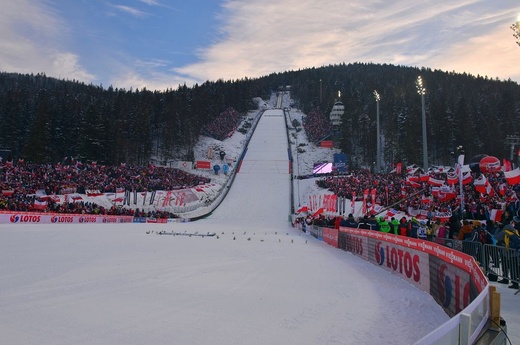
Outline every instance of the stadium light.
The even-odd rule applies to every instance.
[[[416,83],[417,91],[421,97],[422,109],[422,122],[423,156],[423,167],[425,174],[428,170],[428,160],[427,143],[426,122],[425,107],[425,103],[424,96],[426,92],[426,88],[424,86],[421,76],[418,76]]]
[[[380,173],[381,167],[381,155],[380,134],[380,96],[376,89],[375,91],[374,89],[374,96],[376,100],[376,106],[377,111],[376,116],[376,133],[377,137],[376,142],[377,147],[376,150],[377,151],[376,156],[376,173]]]

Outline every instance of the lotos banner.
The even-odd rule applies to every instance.
[[[96,215],[79,215],[67,214],[47,213],[25,212],[0,212],[0,223],[5,224],[69,224],[73,223],[77,224],[86,223],[129,223],[133,222],[133,216],[112,216],[106,215],[102,216]]]

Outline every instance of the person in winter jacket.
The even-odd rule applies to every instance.
[[[426,222],[427,221],[422,220],[419,222],[419,226],[417,230],[417,238],[424,240],[427,240],[428,232],[428,228]]]
[[[408,236],[409,223],[405,217],[402,217],[399,222],[398,229],[398,234],[402,236]]]
[[[446,227],[450,225],[448,224],[450,223],[446,222],[442,224],[441,224],[438,229],[437,233],[437,237],[440,238],[448,238],[449,234],[449,229]]]
[[[380,231],[378,230],[380,230],[378,221],[377,220],[375,216],[375,214],[371,214],[369,217],[367,222],[370,224],[372,230]]]
[[[463,222],[463,226],[460,228],[458,236],[458,239],[462,241],[463,240],[465,240],[471,237],[472,234],[474,229],[473,228],[469,221],[465,220]]]
[[[398,227],[399,227],[400,222],[396,219],[393,217],[392,216],[390,223],[391,229],[391,233],[398,235],[399,233]]]
[[[503,243],[508,250],[505,257],[502,259],[503,267],[502,267],[504,278],[510,273],[512,282],[512,284],[508,287],[514,289],[519,289],[520,269],[520,254],[518,250],[511,249],[510,238],[515,235],[520,236],[520,231],[516,228],[520,223],[520,217],[515,216],[512,221],[504,226],[502,230],[495,235],[495,237],[499,243]],[[497,282],[504,283],[508,283],[507,277],[505,278]]]
[[[420,225],[419,221],[415,218],[412,218],[410,225],[411,227],[410,237],[414,238],[418,238],[418,232]]]
[[[377,221],[379,226],[380,231],[382,232],[389,233],[391,229],[389,222],[382,217],[379,217]]]
[[[352,214],[349,214],[347,218],[342,221],[340,225],[345,227],[356,228],[358,227],[358,222],[357,222]]]

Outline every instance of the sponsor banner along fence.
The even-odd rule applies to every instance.
[[[489,284],[483,272],[473,257],[455,249],[443,246],[437,243],[374,231],[340,227],[340,230],[323,228],[323,241],[335,247],[351,252],[376,265],[393,273],[431,295],[434,299],[452,319],[423,338],[417,343],[440,344],[447,343],[445,339],[463,339],[457,343],[466,344],[472,344],[487,322],[490,313],[489,300]]]
[[[133,222],[133,216],[115,216],[81,215],[61,214],[53,213],[18,212],[0,212],[0,223],[7,224],[5,223],[16,224],[26,224],[30,223],[37,224],[53,224],[74,223],[78,224],[83,223],[128,223]]]
[[[36,224],[68,224],[97,223],[149,223],[160,224],[184,222],[190,221],[188,219],[182,218],[174,218],[164,219],[144,217],[122,216],[100,215],[82,215],[68,214],[48,213],[26,212],[22,212],[0,211],[0,224],[27,224],[31,223]]]
[[[401,277],[431,295],[450,317],[452,317],[468,306],[488,285],[485,275],[472,257],[459,251],[432,242],[375,231],[355,229],[341,227],[338,233],[338,247],[352,252],[377,265]]]

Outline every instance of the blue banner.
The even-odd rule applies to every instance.
[[[347,155],[343,153],[336,153],[333,155],[334,159],[333,168],[335,171],[342,172],[346,172],[347,160]]]

